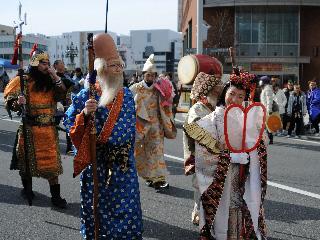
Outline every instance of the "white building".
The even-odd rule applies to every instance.
[[[134,30],[130,32],[130,36],[124,35],[118,35],[113,32],[108,32],[112,37],[117,46],[119,53],[124,61],[126,66],[126,72],[131,74],[137,71],[141,71],[146,60],[151,53],[155,53],[155,60],[159,73],[164,72],[175,72],[179,61],[182,55],[182,37],[180,33],[170,30],[164,29],[162,30]],[[30,54],[33,44],[38,43],[38,48],[49,53],[51,63],[58,59],[64,61],[66,66],[70,70],[79,67],[85,72],[87,71],[88,62],[87,49],[87,34],[91,33],[95,34],[105,32],[104,31],[77,31],[64,33],[59,36],[47,36],[39,34],[28,34],[23,37],[23,56],[25,66],[29,64]],[[0,25],[0,58],[11,59],[13,54],[14,36],[12,27]],[[67,56],[67,48],[77,49],[77,54],[75,55],[72,63],[71,58]]]
[[[0,25],[0,58],[7,59],[12,59],[14,50],[14,44],[15,40],[14,31],[13,27],[2,25]],[[22,50],[23,54],[24,66],[28,66],[30,58],[30,53],[34,43],[38,43],[38,48],[44,51],[47,51],[47,40],[45,35],[39,34],[25,34],[27,35],[23,35],[22,42]]]
[[[50,57],[50,61],[53,63],[56,59],[63,60],[65,64],[68,69],[73,69],[76,67],[80,67],[86,73],[88,64],[87,43],[87,34],[90,33],[96,34],[104,32],[102,31],[79,31],[64,33],[60,36],[52,36],[48,37],[48,49]],[[127,66],[131,58],[129,53],[130,51],[130,37],[125,35],[118,35],[113,32],[108,32],[112,37],[117,46],[119,52]],[[71,47],[71,45],[73,49],[77,49],[77,56],[75,56],[72,65],[71,58],[67,56],[67,49]],[[133,63],[129,63],[130,66]]]
[[[157,69],[159,73],[164,72],[176,72],[177,66],[180,59],[182,55],[182,37],[181,33],[166,29],[161,29],[157,30],[134,30],[130,31],[131,41],[131,45],[133,56],[134,61],[135,59],[135,70],[140,71],[143,69],[143,66],[149,55],[153,53],[155,56],[155,61]]]

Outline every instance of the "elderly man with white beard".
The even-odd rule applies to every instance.
[[[99,34],[94,37],[93,42],[96,59],[94,64],[96,69],[98,82],[96,84],[97,93],[95,99],[89,99],[89,89],[83,89],[78,95],[74,97],[73,102],[66,113],[65,126],[70,132],[70,137],[78,152],[82,153],[89,146],[88,129],[88,120],[91,113],[95,113],[95,124],[97,131],[97,140],[96,147],[98,186],[99,191],[98,200],[99,239],[142,239],[142,218],[139,188],[134,155],[134,143],[136,128],[136,118],[135,105],[131,91],[123,86],[123,62],[119,56],[114,42],[111,36],[107,34]],[[80,178],[81,190],[81,232],[84,239],[94,239],[93,196],[93,171],[89,156],[85,154],[79,154],[75,157],[89,163],[86,167],[80,168],[81,174]]]

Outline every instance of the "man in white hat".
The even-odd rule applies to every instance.
[[[172,96],[172,85],[165,79],[157,79],[157,71],[154,62],[154,54],[151,54],[147,60],[143,68],[144,80],[131,86],[130,89],[133,93],[136,106],[137,124],[135,150],[135,154],[137,165],[138,175],[145,179],[148,186],[154,187],[157,191],[163,189],[167,189],[169,185],[166,180],[168,174],[166,164],[163,158],[164,156],[164,137],[171,139],[175,138],[176,134],[176,129],[173,122],[172,104],[163,104],[163,101],[166,95]]]

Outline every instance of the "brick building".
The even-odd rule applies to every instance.
[[[179,0],[178,15],[178,28],[183,34],[183,40],[184,54],[194,53],[197,45],[197,1],[201,1],[202,8],[203,20],[210,26],[208,30],[206,39],[203,39],[203,53],[208,54],[216,52],[217,49],[224,50],[233,45],[236,50],[236,60],[238,64],[253,73],[260,75],[278,76],[284,85],[289,79],[298,82],[306,89],[307,85],[307,81],[315,77],[320,79],[320,32],[317,30],[320,23],[320,0]],[[226,72],[231,70],[230,58],[226,55],[222,58]]]

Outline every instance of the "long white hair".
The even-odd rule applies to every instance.
[[[97,71],[97,78],[99,82],[102,92],[99,102],[98,106],[105,106],[109,104],[113,101],[116,96],[118,92],[123,86],[123,73],[118,73],[110,74],[106,75],[105,72],[107,65],[105,59],[101,58],[96,58],[94,63],[94,67]]]

